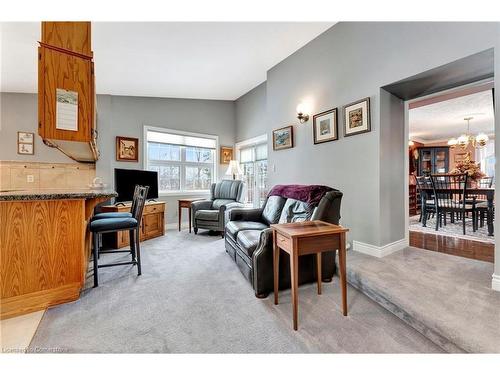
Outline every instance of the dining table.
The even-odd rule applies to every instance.
[[[485,196],[487,200],[487,227],[489,236],[494,236],[494,199],[495,187],[471,187],[466,189],[466,197],[471,196]],[[422,223],[425,227],[427,218],[426,211],[426,206],[425,202],[430,199],[434,199],[432,197],[433,193],[442,194],[449,194],[450,196],[454,194],[463,194],[463,189],[457,188],[434,188],[430,186],[428,187],[421,187],[420,190],[422,213]]]

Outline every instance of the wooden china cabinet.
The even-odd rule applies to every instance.
[[[449,147],[422,147],[418,149],[419,154],[418,163],[418,168],[417,170],[418,176],[432,174],[448,173],[449,169]]]

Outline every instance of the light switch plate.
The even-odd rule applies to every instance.
[[[27,175],[27,182],[29,183],[33,183],[34,181],[34,175]]]

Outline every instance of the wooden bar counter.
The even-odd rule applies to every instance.
[[[90,252],[91,237],[87,229],[87,224],[96,205],[117,195],[114,191],[92,190],[67,191],[63,190],[48,189],[31,191],[0,191],[0,298],[1,320],[78,299],[81,290],[84,286]]]

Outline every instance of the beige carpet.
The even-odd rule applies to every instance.
[[[317,296],[315,284],[301,286],[299,292],[299,332],[292,331],[290,291],[281,292],[280,305],[274,306],[271,295],[266,299],[256,299],[251,287],[224,249],[224,243],[219,236],[209,236],[204,230],[197,236],[186,232],[168,231],[165,237],[143,242],[143,275],[137,278],[135,269],[128,267],[102,268],[99,288],[85,290],[79,301],[47,310],[31,344],[31,350],[43,351],[47,348],[57,348],[66,352],[153,352],[176,353],[308,353],[312,352],[351,353],[367,352],[378,353],[432,353],[441,351],[437,346],[398,318],[353,288],[348,290],[349,317],[343,317],[340,311],[340,292],[337,278],[331,283],[324,283],[323,295]],[[101,263],[115,256],[102,255]]]

